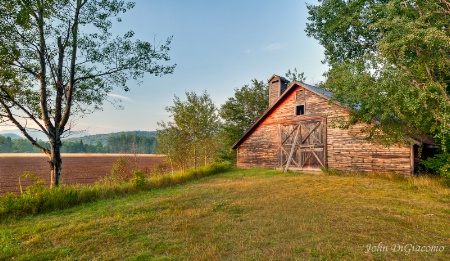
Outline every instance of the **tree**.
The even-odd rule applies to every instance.
[[[134,3],[114,0],[38,0],[34,1],[22,0],[18,1],[0,0],[0,122],[5,121],[16,126],[29,141],[50,158],[51,186],[58,186],[62,167],[61,154],[61,136],[70,130],[70,120],[72,115],[89,113],[100,109],[109,92],[118,87],[128,91],[127,79],[139,80],[145,74],[163,75],[173,72],[175,65],[164,65],[170,59],[168,54],[171,37],[163,45],[154,46],[147,42],[135,39],[133,30],[115,38],[110,32],[114,20],[121,22],[119,15],[134,7]],[[33,127],[41,131],[49,138],[50,147],[42,147],[28,133]]]
[[[95,152],[98,153],[104,153],[105,151],[105,150],[101,141],[97,141],[94,148],[95,148]]]
[[[0,152],[3,153],[9,153],[13,151],[13,143],[11,137],[5,137],[1,135],[0,136]]]
[[[162,130],[158,130],[157,136],[158,144],[158,152],[166,155],[171,167],[173,174],[176,169],[183,171],[190,167],[191,157],[189,157],[190,151],[188,138],[184,132],[172,122],[167,123],[163,122],[158,123]]]
[[[180,151],[186,150],[185,145],[189,146],[184,157],[190,157],[193,162],[186,167],[197,167],[199,159],[203,159],[205,165],[212,161],[214,157],[216,138],[219,126],[219,118],[217,114],[217,109],[206,91],[200,96],[193,92],[186,92],[187,101],[181,101],[179,97],[175,96],[174,101],[174,105],[165,108],[170,113],[173,118],[174,122],[165,123],[163,122],[158,123],[163,129],[158,134],[158,145],[162,153],[167,154],[169,158],[175,155],[179,153],[175,151],[180,145]],[[173,138],[178,135],[178,138],[171,140],[165,140],[168,138]]]
[[[156,138],[149,136],[143,136],[133,133],[121,133],[119,134],[108,137],[106,146],[110,152],[121,153],[131,153],[135,154],[150,153],[155,153],[155,148]],[[100,146],[102,145],[100,142]]]
[[[289,68],[287,73],[285,73],[285,77],[291,82],[297,81],[301,82],[305,82],[306,81],[306,77],[304,76],[304,72],[298,72],[296,68],[295,68],[291,71]]]
[[[306,31],[308,35],[318,40],[325,49],[325,60],[332,68],[326,73],[327,79],[322,87],[334,93],[332,98],[350,107],[352,118],[346,125],[358,122],[370,123],[371,127],[366,129],[369,138],[389,143],[399,141],[406,141],[411,137],[418,139],[428,134],[440,141],[444,151],[449,151],[450,95],[450,2],[446,0],[419,1],[383,0],[360,1],[324,0],[317,6],[309,5],[309,21]]]
[[[86,148],[84,144],[83,143],[82,139],[81,139],[78,146],[78,152],[84,153],[86,152]]]
[[[219,113],[220,117],[224,120],[222,127],[222,135],[225,145],[229,149],[244,133],[264,112],[268,107],[269,102],[268,85],[261,81],[253,79],[251,85],[244,85],[243,87],[235,89],[234,97],[229,98],[221,107]]]

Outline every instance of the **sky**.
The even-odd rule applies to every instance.
[[[185,92],[193,91],[199,94],[206,90],[218,108],[229,98],[234,96],[235,89],[251,83],[252,79],[266,81],[274,74],[283,76],[288,70],[295,68],[306,75],[306,83],[314,84],[323,80],[323,74],[328,67],[320,62],[324,59],[324,52],[317,40],[307,37],[305,30],[308,15],[306,3],[317,5],[317,1],[278,0],[136,0],[136,7],[120,17],[124,20],[113,27],[112,34],[122,34],[131,29],[138,39],[156,43],[165,42],[167,37],[173,36],[170,53],[171,62],[177,64],[173,74],[160,77],[151,75],[144,77],[140,85],[133,81],[129,81],[130,92],[125,92],[119,89],[112,90],[109,99],[120,98],[123,109],[119,110],[106,101],[102,111],[98,111],[84,117],[73,118],[75,123],[73,129],[91,134],[138,130],[145,131],[153,131],[158,129],[157,122],[171,120],[170,115],[164,108],[173,104],[174,95],[178,96],[181,100],[185,100]],[[12,128],[0,126],[0,131]]]

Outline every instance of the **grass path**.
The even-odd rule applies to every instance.
[[[430,185],[425,181],[412,182],[353,176],[329,176],[322,174],[281,174],[275,171],[259,170],[240,170],[210,177],[184,185],[139,193],[135,195],[87,204],[67,210],[0,222],[0,260],[50,260],[259,260],[450,260],[450,191]],[[432,249],[426,246],[440,247]]]

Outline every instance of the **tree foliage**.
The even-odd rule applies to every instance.
[[[411,137],[418,139],[424,138],[424,134],[430,135],[440,141],[443,149],[448,151],[449,130],[450,86],[450,4],[447,0],[413,1],[396,0],[392,1],[325,0],[316,6],[309,5],[309,21],[306,31],[308,35],[317,39],[325,47],[325,60],[332,68],[326,73],[327,79],[322,87],[332,92],[334,99],[348,106],[351,110],[353,118],[350,124],[359,121],[372,124],[366,131],[369,137],[387,142],[404,141]]]
[[[291,71],[289,68],[286,74],[285,72],[285,77],[291,82],[297,81],[301,82],[305,82],[306,81],[306,77],[304,76],[304,72],[298,72],[296,67]]]
[[[168,54],[171,37],[161,46],[154,46],[148,42],[135,39],[133,30],[121,36],[113,36],[110,31],[114,23],[122,21],[119,16],[134,7],[134,3],[115,0],[52,0],[18,1],[0,0],[0,121],[15,125],[34,146],[49,156],[52,176],[52,184],[58,185],[61,168],[60,148],[62,135],[70,130],[70,120],[72,115],[89,113],[99,109],[109,93],[116,87],[129,91],[127,84],[128,79],[138,80],[145,74],[161,75],[174,72],[174,65],[164,65],[170,59]],[[37,143],[28,133],[31,128],[39,129],[48,137],[50,146],[44,147]]]
[[[163,122],[159,122],[158,124],[161,128],[158,132],[157,136],[158,142],[158,152],[166,155],[169,162],[171,166],[172,173],[176,170],[184,171],[192,165],[191,157],[189,156],[191,152],[189,144],[185,142],[188,140],[185,133],[172,122],[167,123]]]
[[[186,100],[182,101],[179,97],[175,96],[174,101],[174,105],[166,107],[166,109],[171,115],[174,121],[168,123],[162,122],[158,123],[162,129],[158,131],[157,139],[160,152],[166,154],[174,167],[183,170],[190,167],[196,168],[201,161],[205,166],[214,160],[217,144],[217,136],[219,125],[219,118],[217,113],[217,109],[206,91],[200,96],[193,92],[186,92]]]
[[[104,147],[104,150],[108,152],[121,153],[149,154],[157,152],[156,151],[157,142],[155,137],[149,137],[137,135],[135,134],[119,133],[108,138],[107,143]],[[101,148],[102,144],[97,142],[96,147]]]
[[[219,114],[223,120],[222,131],[222,136],[225,141],[225,143],[228,148],[241,137],[244,133],[264,112],[268,108],[269,100],[269,94],[268,85],[262,81],[260,81],[253,79],[251,85],[244,85],[243,87],[235,89],[234,97],[228,98],[228,100],[221,106]]]

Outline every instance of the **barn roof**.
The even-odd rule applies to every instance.
[[[275,103],[267,109],[257,121],[241,136],[241,138],[232,145],[232,149],[236,149],[253,131],[262,122],[287,98],[298,86],[302,87],[328,100],[331,98],[332,93],[324,90],[320,88],[297,81],[293,81],[287,88]],[[339,103],[335,102],[337,105],[341,105]]]

